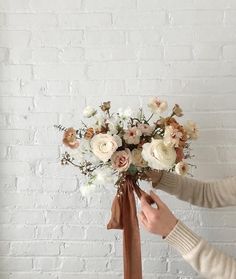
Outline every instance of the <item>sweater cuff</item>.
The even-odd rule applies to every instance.
[[[173,247],[183,255],[187,254],[188,253],[200,242],[201,238],[196,234],[192,231],[184,224],[179,220],[178,221],[176,225],[173,229],[168,235],[165,239],[169,245],[170,244]]]

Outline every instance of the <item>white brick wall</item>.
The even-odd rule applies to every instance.
[[[236,0],[49,0],[0,0],[0,149],[0,279],[99,279],[122,278],[122,244],[120,231],[107,231],[105,226],[109,218],[111,202],[115,191],[98,193],[88,202],[82,199],[78,190],[77,169],[63,168],[59,163],[60,139],[52,124],[75,125],[79,123],[81,111],[85,104],[98,105],[103,100],[112,100],[115,108],[129,103],[136,107],[152,95],[161,95],[172,104],[179,102],[186,113],[185,119],[191,118],[197,121],[201,129],[201,137],[194,147],[195,161],[199,169],[192,171],[198,178],[205,179],[219,178],[236,174]],[[193,207],[161,192],[163,198],[183,221],[210,241],[232,255],[236,256],[236,216],[234,208],[209,210]],[[181,258],[178,254],[159,238],[142,231],[142,240],[144,279],[200,278]]]

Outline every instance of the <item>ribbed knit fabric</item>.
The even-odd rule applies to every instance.
[[[176,249],[183,255],[188,253],[200,242],[201,238],[190,230],[190,229],[179,220],[174,228],[165,239],[168,243]]]
[[[195,233],[179,220],[173,229],[165,239],[171,246],[175,248],[192,267],[200,274],[206,278],[211,279],[236,279],[236,260],[211,245],[206,241]],[[216,181],[206,182],[202,182],[194,179],[183,177],[170,173],[164,172],[159,184],[153,186],[177,197],[182,200],[186,201],[199,206],[212,208],[236,205],[236,177],[228,178]]]

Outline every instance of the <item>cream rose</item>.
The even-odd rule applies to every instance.
[[[152,143],[146,143],[142,146],[143,148],[142,155],[145,161],[147,161],[149,166],[154,169],[161,170],[168,170],[173,167],[174,164],[176,160],[176,153],[174,147],[165,145],[163,140],[161,139],[152,139]]]
[[[143,159],[142,154],[142,149],[133,149],[131,153],[132,155],[132,163],[137,167],[143,167],[147,166],[147,162]]]
[[[99,158],[101,161],[106,162],[110,159],[112,155],[116,150],[118,147],[117,140],[112,136],[108,134],[103,134],[102,133],[95,135],[91,140],[91,149],[95,156]]]
[[[128,170],[129,167],[132,161],[131,154],[130,150],[127,147],[126,149],[121,151],[117,151],[112,155],[111,159],[112,167],[120,172]]]

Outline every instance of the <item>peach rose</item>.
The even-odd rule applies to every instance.
[[[121,151],[117,151],[112,155],[111,160],[112,167],[120,172],[127,171],[130,165],[132,160],[131,157],[131,153],[129,149],[127,147],[126,149]]]
[[[63,143],[67,146],[73,149],[78,148],[79,146],[79,141],[77,139],[76,134],[76,130],[73,128],[71,127],[67,129],[64,133],[63,139]]]

